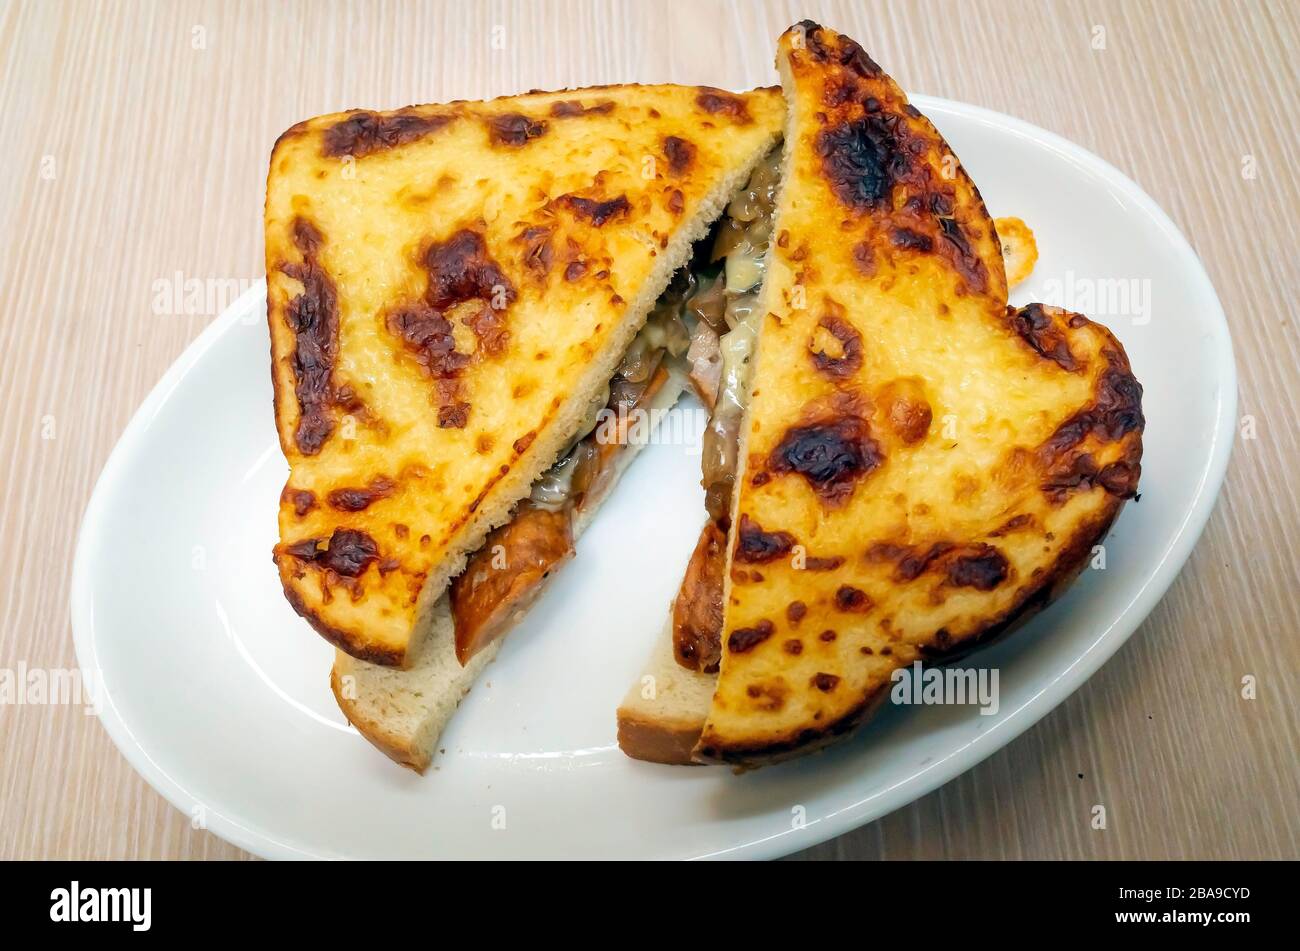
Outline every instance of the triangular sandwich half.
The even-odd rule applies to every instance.
[[[646,410],[672,404],[685,379],[661,358],[683,344],[670,313],[651,314],[674,273],[779,135],[784,107],[776,89],[735,94],[708,88],[665,85],[609,87],[317,117],[282,135],[272,155],[266,203],[268,298],[278,431],[291,472],[281,500],[275,557],[286,595],[297,611],[341,650],[332,681],[346,714],[393,757],[422,768],[435,735],[511,622],[563,561],[634,448],[588,437],[600,410]],[[389,678],[418,667],[415,679]],[[393,720],[414,715],[419,728]]]
[[[903,666],[955,657],[1018,623],[1057,596],[1077,575],[1139,482],[1142,426],[1141,389],[1115,336],[1086,317],[1039,305],[1010,310],[999,237],[976,188],[935,129],[857,43],[807,21],[782,35],[777,59],[790,109],[773,241],[758,309],[763,317],[741,424],[729,507],[707,525],[674,610],[675,659],[695,680],[677,696],[711,697],[705,709],[655,708],[654,691],[634,688],[620,713],[620,736],[628,753],[648,759],[758,765],[820,747],[853,730],[887,696],[892,672]],[[700,740],[683,756],[691,723],[699,724]],[[700,689],[713,669],[717,687]]]

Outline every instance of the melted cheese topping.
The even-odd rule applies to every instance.
[[[483,512],[499,521],[579,427],[585,394],[597,390],[638,328],[628,322],[630,304],[656,292],[647,285],[668,242],[722,182],[766,151],[779,131],[782,104],[774,90],[737,95],[691,87],[655,86],[529,95],[499,100],[319,117],[286,132],[272,154],[266,209],[268,292],[278,428],[291,473],[281,505],[277,561],[289,599],[321,632],[358,657],[401,664],[420,612],[490,527]],[[327,384],[314,403],[303,400],[304,382],[324,361]],[[319,415],[320,446],[302,443],[304,408]],[[504,343],[475,331],[485,314],[505,325]]]
[[[777,205],[776,233],[760,308],[764,315],[743,439],[724,593],[723,651],[718,686],[697,754],[712,761],[759,762],[825,742],[866,716],[896,668],[964,646],[1042,603],[1068,581],[1135,487],[1140,455],[1140,392],[1118,342],[1103,328],[1075,315],[1035,306],[1008,315],[1002,258],[993,225],[965,171],[951,174],[951,150],[890,79],[853,42],[813,26],[803,46],[783,36],[778,59],[791,103],[787,174]]]

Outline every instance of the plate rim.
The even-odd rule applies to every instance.
[[[1072,695],[1127,641],[1163,597],[1193,552],[1216,504],[1231,455],[1236,414],[1238,381],[1230,329],[1222,304],[1199,255],[1164,209],[1137,183],[1097,154],[1055,133],[1008,114],[951,99],[919,94],[909,97],[923,112],[969,119],[1044,146],[1127,194],[1162,232],[1174,252],[1185,261],[1196,294],[1211,306],[1220,395],[1205,473],[1164,557],[1114,622],[1105,628],[1067,669],[989,731],[934,762],[899,785],[861,799],[809,823],[798,836],[779,834],[700,854],[696,858],[774,858],[827,841],[903,807],[967,771],[1018,737]],[[151,390],[123,430],[103,466],[82,515],[73,560],[69,598],[73,640],[78,667],[83,671],[99,671],[90,580],[89,541],[100,529],[105,502],[152,421],[184,378],[229,328],[266,297],[264,276],[242,293],[186,347]],[[197,801],[143,748],[119,713],[108,687],[95,678],[97,717],[126,762],[158,793],[183,814]],[[324,858],[329,856],[278,840],[271,833],[247,827],[235,819],[208,809],[205,828],[225,841],[261,857],[284,859]]]

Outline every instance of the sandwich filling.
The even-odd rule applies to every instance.
[[[690,560],[672,614],[674,654],[679,664],[690,669],[716,673],[720,662],[726,541],[738,461],[740,428],[748,400],[753,355],[762,316],[757,306],[772,234],[776,196],[780,178],[782,149],[779,144],[756,168],[745,188],[730,203],[713,245],[711,261],[724,263],[720,272],[707,279],[693,274],[695,283],[682,308],[691,328],[690,380],[698,396],[711,411],[702,446],[702,476],[708,517]]]
[[[595,401],[569,449],[533,484],[530,495],[519,503],[511,520],[491,532],[449,587],[457,657],[462,665],[503,633],[540,592],[551,572],[574,555],[574,520],[601,500],[614,481],[620,455],[627,449],[629,424],[639,413],[657,407],[656,400],[672,402],[681,388],[666,386],[673,371],[664,357],[674,350],[686,353],[685,331],[671,325],[657,306],[631,345],[601,397]],[[598,425],[606,418],[615,421],[611,428]]]
[[[721,577],[726,521],[736,469],[740,423],[745,405],[749,365],[759,321],[756,306],[771,230],[781,151],[779,145],[758,165],[687,267],[681,270],[653,308],[600,398],[593,399],[589,414],[570,447],[533,485],[530,495],[519,503],[510,521],[492,531],[451,584],[449,593],[457,657],[462,665],[498,637],[527,609],[553,571],[574,555],[574,521],[601,500],[613,482],[637,421],[652,410],[668,408],[687,381],[711,413],[703,444],[703,476],[710,519],[705,531],[713,546],[709,558],[692,558],[692,569],[716,573],[679,609],[709,613],[684,627],[684,638],[710,644],[717,654],[721,623]]]

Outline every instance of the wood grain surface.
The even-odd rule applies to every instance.
[[[217,313],[158,316],[153,282],[175,276],[253,281],[262,274],[260,217],[267,157],[276,135],[303,117],[360,105],[379,108],[587,84],[666,80],[734,87],[773,83],[773,39],[789,24],[808,15],[856,37],[909,91],[959,99],[1016,115],[1082,144],[1133,177],[1171,214],[1201,256],[1228,312],[1241,380],[1239,413],[1252,419],[1255,439],[1238,438],[1223,494],[1195,553],[1170,592],[1124,648],[1079,692],[1019,739],[949,785],[884,819],[802,854],[818,858],[1081,858],[1300,857],[1299,671],[1300,464],[1296,320],[1289,298],[1300,286],[1295,147],[1300,141],[1300,4],[1293,2],[748,2],[102,3],[0,2],[0,137],[5,153],[0,191],[0,500],[0,538],[7,566],[0,578],[0,668],[75,666],[68,611],[70,565],[80,518],[102,464],[138,404],[172,361]],[[74,857],[243,858],[245,853],[198,829],[135,776],[95,719],[70,706],[0,706],[0,858]],[[1091,829],[1092,805],[1107,805],[1108,829]],[[1245,674],[1259,678],[1256,700],[1239,696]]]

